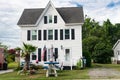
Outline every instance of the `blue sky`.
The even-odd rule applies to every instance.
[[[20,46],[21,43],[20,38],[20,34],[21,30],[20,29],[17,25],[17,23],[22,13],[25,8],[43,8],[48,4],[46,3],[50,1],[48,0],[0,0],[0,42],[2,42],[2,43],[7,45],[11,48],[15,47]],[[53,3],[55,7],[62,7],[79,6],[83,6],[84,11],[84,15],[87,15],[92,18],[101,23],[105,20],[109,18],[113,24],[116,23],[120,23],[120,0],[51,0]]]

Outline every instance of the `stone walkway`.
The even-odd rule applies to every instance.
[[[93,68],[95,69],[90,69],[89,73],[90,79],[120,79],[120,71],[114,70],[115,69],[103,68]]]
[[[0,74],[2,74],[11,72],[15,71],[12,69],[8,69],[10,70],[0,70]]]

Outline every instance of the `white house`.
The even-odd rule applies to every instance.
[[[115,44],[113,47],[114,55],[114,61],[116,61],[118,65],[119,63],[120,65],[120,38]]]
[[[75,66],[77,62],[82,56],[82,25],[84,21],[83,8],[81,7],[69,7],[55,8],[51,1],[49,1],[49,2],[45,8],[31,9],[25,9],[22,14],[19,20],[17,25],[21,28],[21,42],[23,42],[31,44],[35,46],[37,46],[38,49],[32,54],[30,58],[31,58],[30,61],[34,63],[38,60],[38,64],[44,64],[43,62],[49,61],[51,56],[50,57],[51,52],[53,52],[55,57],[55,61],[57,61],[65,66]]]

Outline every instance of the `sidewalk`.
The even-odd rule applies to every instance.
[[[12,69],[8,69],[10,70],[0,70],[0,74],[2,74],[11,72],[15,71]]]

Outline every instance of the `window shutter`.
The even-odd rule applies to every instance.
[[[30,41],[30,37],[31,33],[29,29],[27,32],[27,40]]]
[[[47,16],[44,16],[44,24],[47,24]]]
[[[57,16],[54,16],[54,23],[57,23]]]
[[[38,48],[38,61],[41,61],[41,48]]]
[[[44,30],[43,36],[44,38],[42,39],[47,40],[47,30]]]
[[[55,48],[55,62],[58,57],[58,48]]]
[[[75,30],[73,29],[71,29],[71,39],[74,40],[75,38]]]
[[[38,30],[38,40],[41,40],[41,30]]]
[[[58,30],[55,30],[54,35],[55,40],[58,40]]]
[[[60,40],[63,40],[63,31],[64,30],[60,29]]]
[[[44,61],[47,61],[47,50],[45,50],[44,55]]]

